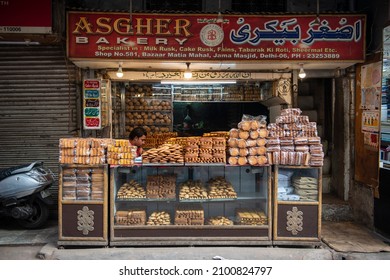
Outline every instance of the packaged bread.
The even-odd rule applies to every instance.
[[[252,165],[256,165],[258,164],[257,157],[255,156],[248,156],[247,159],[249,164]]]
[[[249,152],[247,148],[240,148],[239,151],[239,155],[240,157],[244,157],[248,155]]]
[[[229,148],[229,152],[230,156],[234,156],[232,157],[237,156],[239,155],[239,149],[237,148]]]
[[[260,129],[259,132],[259,137],[264,138],[268,137],[268,130],[266,129]]]
[[[249,132],[244,130],[240,130],[239,133],[239,137],[240,139],[244,139],[245,140],[249,138]]]
[[[237,165],[238,163],[238,157],[232,157],[232,156],[228,158],[228,163],[231,165]]]
[[[245,131],[250,131],[251,129],[251,122],[249,121],[242,121],[238,123],[238,128]]]
[[[239,148],[245,148],[247,147],[246,140],[242,139],[237,139],[237,144]]]
[[[259,146],[261,147],[257,147],[256,150],[256,154],[259,155],[265,155],[267,151],[267,148],[263,146]]]
[[[257,144],[256,140],[251,139],[247,139],[246,142],[248,148],[251,147],[255,147]]]
[[[248,155],[252,156],[256,156],[257,154],[257,147],[251,147],[249,148],[248,149]]]
[[[265,146],[267,142],[268,141],[264,138],[260,138],[256,139],[256,145],[259,146]]]
[[[287,108],[282,110],[281,111],[281,116],[285,116],[290,115],[298,116],[301,115],[302,112],[300,108]]]
[[[260,165],[264,165],[268,163],[268,159],[267,157],[262,155],[263,156],[257,156],[257,164]]]
[[[250,121],[250,129],[252,130],[256,130],[260,128],[260,122],[257,120],[254,120]]]
[[[239,130],[236,128],[232,128],[229,132],[229,137],[232,138],[238,138],[239,136]]]
[[[247,164],[247,157],[239,157],[238,159],[238,163],[239,165],[243,165]]]
[[[255,140],[259,138],[259,131],[257,130],[252,130],[251,132],[250,130],[249,136],[250,134],[250,138]]]

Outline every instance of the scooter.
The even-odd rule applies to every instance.
[[[0,170],[0,215],[14,218],[21,226],[28,229],[32,229],[42,227],[47,221],[49,214],[49,205],[53,203],[50,198],[50,193],[48,190],[52,185],[54,181],[54,176],[51,170],[43,166],[43,162],[34,162],[30,164],[13,167],[6,169]]]

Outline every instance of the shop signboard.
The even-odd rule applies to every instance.
[[[199,15],[179,14],[138,14],[69,12],[67,26],[68,47],[67,51],[70,59],[107,59],[116,60],[133,59],[204,61],[286,61],[341,61],[362,62],[365,58],[365,37],[366,19],[365,15],[347,14],[305,15],[224,15],[221,23],[217,19],[217,15],[203,14]]]
[[[83,81],[83,123],[84,129],[100,129],[101,127],[101,81],[96,79],[87,79]]]
[[[46,0],[34,1],[28,0],[9,0],[5,1],[0,1],[0,33],[29,34],[50,34],[52,31],[52,0]]]

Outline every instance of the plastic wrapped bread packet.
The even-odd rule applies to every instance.
[[[238,123],[237,128],[232,128],[229,132],[229,138],[227,139],[228,151],[228,156],[227,160],[228,164],[233,165],[267,165],[269,162],[265,155],[267,151],[266,146],[267,142],[266,138],[270,134],[267,128],[266,117],[261,115],[257,116],[246,115],[244,114],[240,122]]]
[[[267,127],[269,132],[267,139],[267,153],[273,154],[267,156],[270,162],[272,158],[272,164],[293,165],[299,165],[322,166],[324,154],[322,152],[321,139],[318,135],[317,126],[316,122],[310,122],[309,117],[302,114],[302,111],[298,108],[289,108],[281,110],[281,115],[276,117],[275,123],[269,123]]]

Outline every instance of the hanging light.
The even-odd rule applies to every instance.
[[[300,70],[298,75],[300,79],[301,78],[302,79],[306,77],[306,74],[303,67],[303,64],[300,64]]]
[[[219,0],[218,14],[216,22],[219,23],[223,23],[223,17],[221,11],[221,0]]]
[[[116,75],[118,78],[122,78],[124,74],[123,75],[122,66],[122,62],[120,62],[119,65],[118,69],[116,73]]]
[[[189,67],[190,65],[190,63],[188,62],[186,63],[187,67],[187,68],[184,73],[184,78],[187,79],[191,79],[192,77],[192,72]]]

